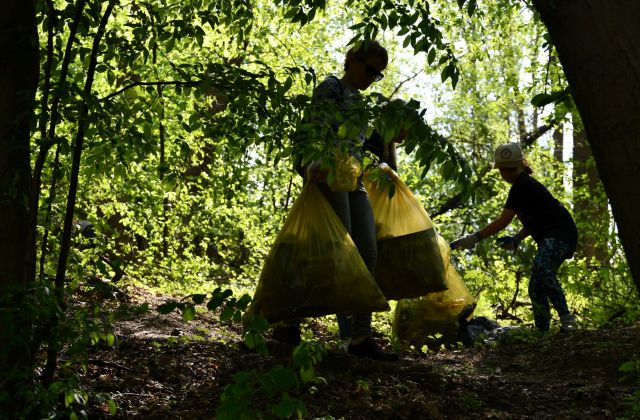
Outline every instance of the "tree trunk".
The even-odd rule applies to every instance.
[[[552,137],[553,143],[553,156],[555,161],[559,163],[563,165],[564,146],[564,136],[563,125],[561,122],[553,131]],[[565,166],[561,165],[561,170],[557,179],[555,179],[555,183],[556,187],[562,189],[564,184],[564,180],[566,172]]]
[[[0,14],[0,293],[4,292],[9,285],[25,286],[33,280],[35,264],[34,255],[35,248],[31,246],[30,214],[32,210],[29,205],[31,179],[30,158],[30,125],[33,113],[39,73],[38,39],[34,1],[11,0],[4,3],[3,10]]]
[[[580,232],[578,251],[590,261],[594,260],[602,264],[607,264],[608,260],[606,241],[608,235],[609,217],[607,206],[607,201],[599,184],[599,176],[592,158],[592,153],[587,141],[586,133],[577,115],[573,125],[573,181],[574,203],[574,216]]]
[[[553,149],[553,153],[554,159],[558,162],[563,162],[564,144],[563,140],[564,136],[563,126],[561,123],[554,131],[552,136],[554,145]]]
[[[31,214],[33,210],[29,205],[31,195],[30,134],[31,119],[34,115],[35,94],[38,86],[39,64],[38,38],[34,1],[7,0],[3,5],[0,15],[0,295],[5,295],[10,288],[25,290],[32,283],[35,273],[35,229],[31,228]],[[0,399],[0,413],[19,413],[26,402],[23,394],[16,392],[23,378],[29,380],[33,372],[30,368],[34,358],[31,343],[31,321],[22,301],[25,293],[13,293],[11,303],[0,308],[7,323],[0,323],[1,369],[5,372],[12,370],[11,374],[0,379],[0,392],[12,397]]]
[[[640,219],[636,216],[640,211],[640,189],[636,183],[640,176],[640,94],[640,2],[636,0],[533,0],[557,50],[576,104],[580,113],[599,173],[610,201],[619,234],[636,287],[640,292]]]

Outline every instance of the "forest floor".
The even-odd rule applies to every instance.
[[[328,351],[315,372],[327,382],[303,387],[293,397],[305,402],[308,418],[363,419],[460,419],[465,418],[608,419],[630,417],[627,399],[637,388],[636,383],[624,383],[619,368],[623,363],[638,357],[640,352],[640,323],[591,331],[583,330],[568,334],[561,333],[529,341],[512,340],[498,345],[456,349],[425,354],[415,351],[402,354],[398,362],[377,362],[348,355],[336,346]],[[291,353],[270,344],[271,356],[261,356],[243,348],[240,330],[210,313],[199,314],[192,322],[185,322],[177,312],[162,316],[154,309],[169,298],[130,288],[128,305],[148,303],[150,310],[142,313],[122,310],[114,324],[116,339],[115,346],[98,346],[90,350],[88,371],[79,373],[82,386],[92,393],[88,406],[89,418],[111,418],[107,404],[94,395],[105,395],[114,400],[118,406],[115,418],[160,418],[215,419],[223,390],[236,372],[253,370],[262,372],[276,366],[291,364]],[[320,322],[311,322],[309,327],[319,342],[336,343]]]

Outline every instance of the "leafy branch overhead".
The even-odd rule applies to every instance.
[[[215,138],[222,134],[235,141],[231,143],[235,153],[243,154],[255,146],[264,146],[274,165],[291,154],[291,146],[285,140],[292,131],[305,106],[304,96],[297,93],[303,90],[310,93],[317,80],[313,68],[305,65],[283,66],[264,61],[255,52],[257,38],[250,36],[254,27],[255,12],[249,2],[213,2],[201,1],[191,6],[172,4],[163,10],[153,5],[133,5],[129,8],[130,18],[123,26],[119,18],[105,36],[105,48],[97,72],[101,79],[101,93],[106,85],[111,91],[93,99],[109,103],[95,109],[92,120],[101,127],[94,142],[105,145],[110,143],[119,149],[120,162],[126,166],[139,145],[144,147],[143,155],[157,148],[153,139],[158,126],[157,117],[173,108],[171,118],[180,126],[171,129],[179,138],[202,135],[206,138]],[[415,53],[424,52],[430,64],[442,66],[441,77],[444,82],[449,78],[454,87],[460,78],[455,58],[438,27],[439,22],[431,17],[428,3],[411,1],[400,3],[378,1],[354,3],[353,7],[360,10],[361,22],[350,27],[355,33],[352,43],[375,38],[379,30],[393,30],[404,39],[404,45],[413,47]],[[429,168],[434,157],[441,163],[450,158],[454,161],[444,167],[444,175],[457,182],[462,181],[461,164],[455,162],[455,153],[441,141],[432,142],[434,130],[423,128],[420,134],[424,136],[421,142],[414,143],[422,165]],[[318,17],[317,12],[327,7],[327,1],[279,1],[275,4],[284,9],[284,18],[305,25]],[[133,148],[116,140],[125,136],[136,138]],[[201,53],[205,55],[195,62],[181,52]],[[215,49],[219,46],[234,53],[222,56]],[[110,115],[118,115],[114,124],[104,124]],[[170,166],[163,164],[163,174],[170,175]],[[427,143],[433,143],[424,152],[420,149]]]
[[[346,45],[351,45],[362,41],[366,42],[376,39],[380,31],[393,30],[398,38],[403,40],[402,44],[404,48],[412,46],[414,54],[422,53],[426,54],[428,64],[442,66],[441,75],[442,82],[450,79],[453,88],[457,85],[460,75],[453,52],[449,44],[443,40],[443,35],[439,28],[440,22],[431,15],[429,2],[410,0],[402,2],[394,2],[390,0],[369,1],[354,2],[351,7],[357,10],[357,15],[361,16],[361,21],[348,27],[356,33]],[[312,1],[285,0],[276,2],[289,8],[284,17],[294,22],[299,22],[303,25],[312,21],[318,9],[323,9],[327,6],[325,1]],[[473,14],[477,6],[476,0],[470,0],[467,8],[469,15]],[[461,7],[465,1],[457,0]]]
[[[415,159],[423,169],[422,174],[423,178],[432,166],[438,165],[444,179],[454,183],[461,192],[464,199],[469,198],[472,192],[470,181],[471,171],[466,161],[456,150],[452,143],[435,131],[425,120],[426,109],[421,109],[419,102],[412,100],[408,102],[392,100],[379,93],[372,93],[364,97],[362,104],[350,107],[346,110],[338,110],[339,105],[332,101],[320,104],[311,105],[308,97],[299,97],[305,107],[303,121],[297,127],[295,140],[304,165],[319,158],[328,164],[328,169],[334,170],[333,164],[337,150],[348,150],[355,146],[361,146],[359,137],[363,126],[367,127],[365,135],[369,138],[375,129],[386,143],[391,142],[403,129],[406,134],[404,146],[407,153],[415,152]],[[334,131],[334,126],[339,126],[338,130]]]

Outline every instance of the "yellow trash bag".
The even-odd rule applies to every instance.
[[[394,171],[385,164],[367,173],[364,181],[372,207],[375,221],[378,250],[378,258],[375,271],[376,281],[387,299],[412,298],[422,296],[427,293],[446,290],[444,264],[436,238],[436,233],[429,216],[420,203]],[[389,188],[394,188],[393,197],[389,197]]]
[[[338,313],[385,311],[391,309],[366,267],[354,243],[332,208],[315,184],[307,184],[293,205],[266,259],[249,311],[265,318],[272,323],[284,320]]]
[[[362,174],[361,164],[355,157],[337,150],[335,158],[335,171],[332,177],[329,181],[329,185],[332,191],[341,192],[347,192],[354,191],[357,187],[357,178]]]
[[[438,243],[443,256],[446,269],[446,282],[448,290],[442,292],[430,293],[420,298],[401,300],[397,302],[392,327],[392,334],[400,343],[421,346],[425,344],[431,348],[436,348],[443,344],[448,345],[455,344],[458,340],[458,331],[460,318],[464,311],[465,318],[470,319],[475,305],[475,300],[471,295],[465,285],[462,278],[452,265],[450,261],[451,250],[448,243],[442,237],[438,235]]]

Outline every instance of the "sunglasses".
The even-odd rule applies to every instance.
[[[365,66],[365,70],[368,76],[374,77],[374,81],[377,82],[383,79],[384,77],[383,73],[374,67],[372,66],[362,59],[358,57],[355,57]]]

